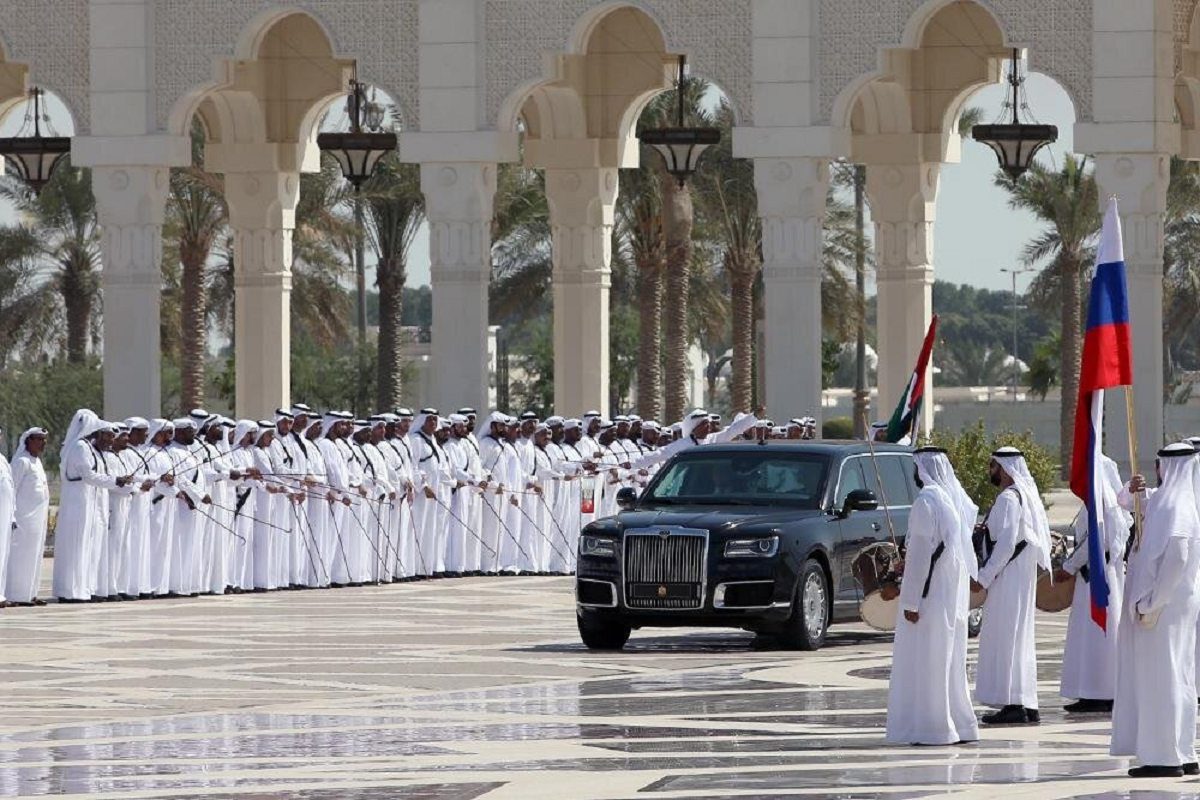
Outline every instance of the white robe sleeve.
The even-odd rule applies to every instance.
[[[934,502],[927,497],[919,494],[914,502],[910,512],[907,535],[905,539],[906,551],[905,557],[904,576],[901,586],[900,604],[904,611],[919,612],[925,584],[931,571],[931,561],[936,545],[935,540],[938,521],[937,509]]]
[[[1171,536],[1166,546],[1150,596],[1137,602],[1137,611],[1145,616],[1163,608],[1172,597],[1186,570],[1191,544],[1187,533],[1180,532]]]
[[[979,570],[978,582],[985,588],[989,587],[1013,556],[1020,539],[1023,513],[1020,501],[1015,491],[1004,491],[997,499],[988,520],[989,529],[995,538],[995,547],[985,566]]]
[[[758,424],[758,418],[752,414],[748,414],[742,418],[733,422],[728,426],[722,430],[710,436],[706,439],[706,443],[724,443],[733,441]]]

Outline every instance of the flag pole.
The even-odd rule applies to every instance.
[[[1131,473],[1133,475],[1139,474],[1139,470],[1137,453],[1138,449],[1137,436],[1134,408],[1133,386],[1125,385],[1126,415]],[[1134,519],[1135,541],[1135,550],[1139,548],[1142,540],[1142,494],[1138,493],[1134,495],[1135,508]]]

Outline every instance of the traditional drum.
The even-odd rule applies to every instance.
[[[1064,564],[1068,557],[1067,535],[1052,531],[1051,538],[1051,572],[1040,571],[1036,587],[1036,607],[1043,612],[1056,613],[1069,609],[1072,604],[1076,580],[1076,576],[1072,575],[1066,580],[1054,581],[1053,574]]]
[[[852,565],[852,572],[862,591],[863,599],[860,605],[860,612],[865,623],[876,630],[890,632],[895,630],[898,610],[899,584],[898,566],[900,562],[899,548],[891,542],[878,542],[867,546],[856,557]]]

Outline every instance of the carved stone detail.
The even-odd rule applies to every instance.
[[[752,12],[750,0],[632,0],[629,4],[642,9],[659,22],[665,32],[668,51],[687,53],[694,74],[711,80],[725,92],[738,112],[742,124],[749,125],[753,120],[751,32]],[[543,54],[564,52],[568,38],[584,13],[606,0],[485,0],[486,30],[486,110],[489,126],[495,126],[501,104],[518,87],[543,75]]]
[[[73,115],[77,135],[90,132],[90,26],[88,0],[4,0],[0,5],[0,35],[6,60],[28,65],[30,69],[30,83],[46,88],[62,98]]]
[[[174,105],[188,92],[213,80],[214,62],[233,57],[236,42],[253,20],[266,10],[284,7],[311,14],[331,38],[335,57],[357,59],[359,80],[377,86],[396,100],[400,107],[402,125],[409,130],[419,128],[418,27],[418,0],[298,0],[284,4],[271,0],[155,0],[155,63],[156,121],[164,127]],[[72,4],[86,5],[82,0],[71,0]]]
[[[975,0],[991,11],[1001,22],[1009,41],[1030,47],[1031,69],[1047,74],[1061,83],[1072,98],[1078,121],[1090,121],[1092,116],[1093,26],[1092,0]],[[819,121],[829,121],[837,96],[853,81],[877,70],[880,49],[899,45],[902,32],[912,16],[927,0],[819,0],[820,28],[817,64],[820,71],[820,92]]]

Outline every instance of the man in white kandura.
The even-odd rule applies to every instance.
[[[1039,490],[1020,451],[1009,446],[994,451],[990,469],[990,479],[1001,491],[985,523],[990,551],[985,564],[980,568],[977,584],[988,590],[979,642],[976,699],[980,704],[999,707],[999,711],[982,717],[984,724],[1039,724],[1035,635],[1035,602],[1037,567],[1049,570],[1049,527]]]
[[[1195,748],[1197,710],[1195,676],[1195,637],[1200,604],[1200,524],[1195,486],[1196,450],[1189,444],[1173,444],[1158,452],[1159,489],[1148,493],[1143,476],[1134,476],[1119,498],[1126,509],[1134,508],[1132,495],[1146,492],[1142,539],[1129,558],[1118,650],[1117,684],[1113,715],[1111,754],[1121,756],[1135,755],[1140,764],[1128,772],[1133,777],[1177,777],[1200,774]]]
[[[12,465],[15,499],[12,539],[7,571],[6,597],[11,604],[23,606],[44,605],[45,601],[38,598],[48,520],[49,496],[47,480],[40,457],[46,445],[48,433],[45,429],[35,427],[28,430],[21,436]]]
[[[1106,562],[1107,584],[1110,592],[1106,628],[1101,628],[1091,617],[1090,576],[1088,562],[1088,515],[1084,509],[1075,520],[1076,549],[1056,575],[1056,580],[1067,580],[1072,573],[1076,578],[1064,650],[1060,694],[1077,701],[1063,706],[1068,713],[1111,713],[1115,691],[1119,636],[1125,571],[1124,554],[1133,518],[1118,505],[1118,498],[1122,485],[1116,463],[1102,454],[1098,498],[1099,533]]]
[[[978,740],[978,727],[970,699],[966,667],[966,647],[971,565],[975,562],[968,532],[975,518],[974,506],[962,489],[943,450],[935,447],[916,450],[917,485],[922,487],[912,506],[907,535],[904,578],[902,582],[889,690],[886,740],[892,744],[945,745]]]

